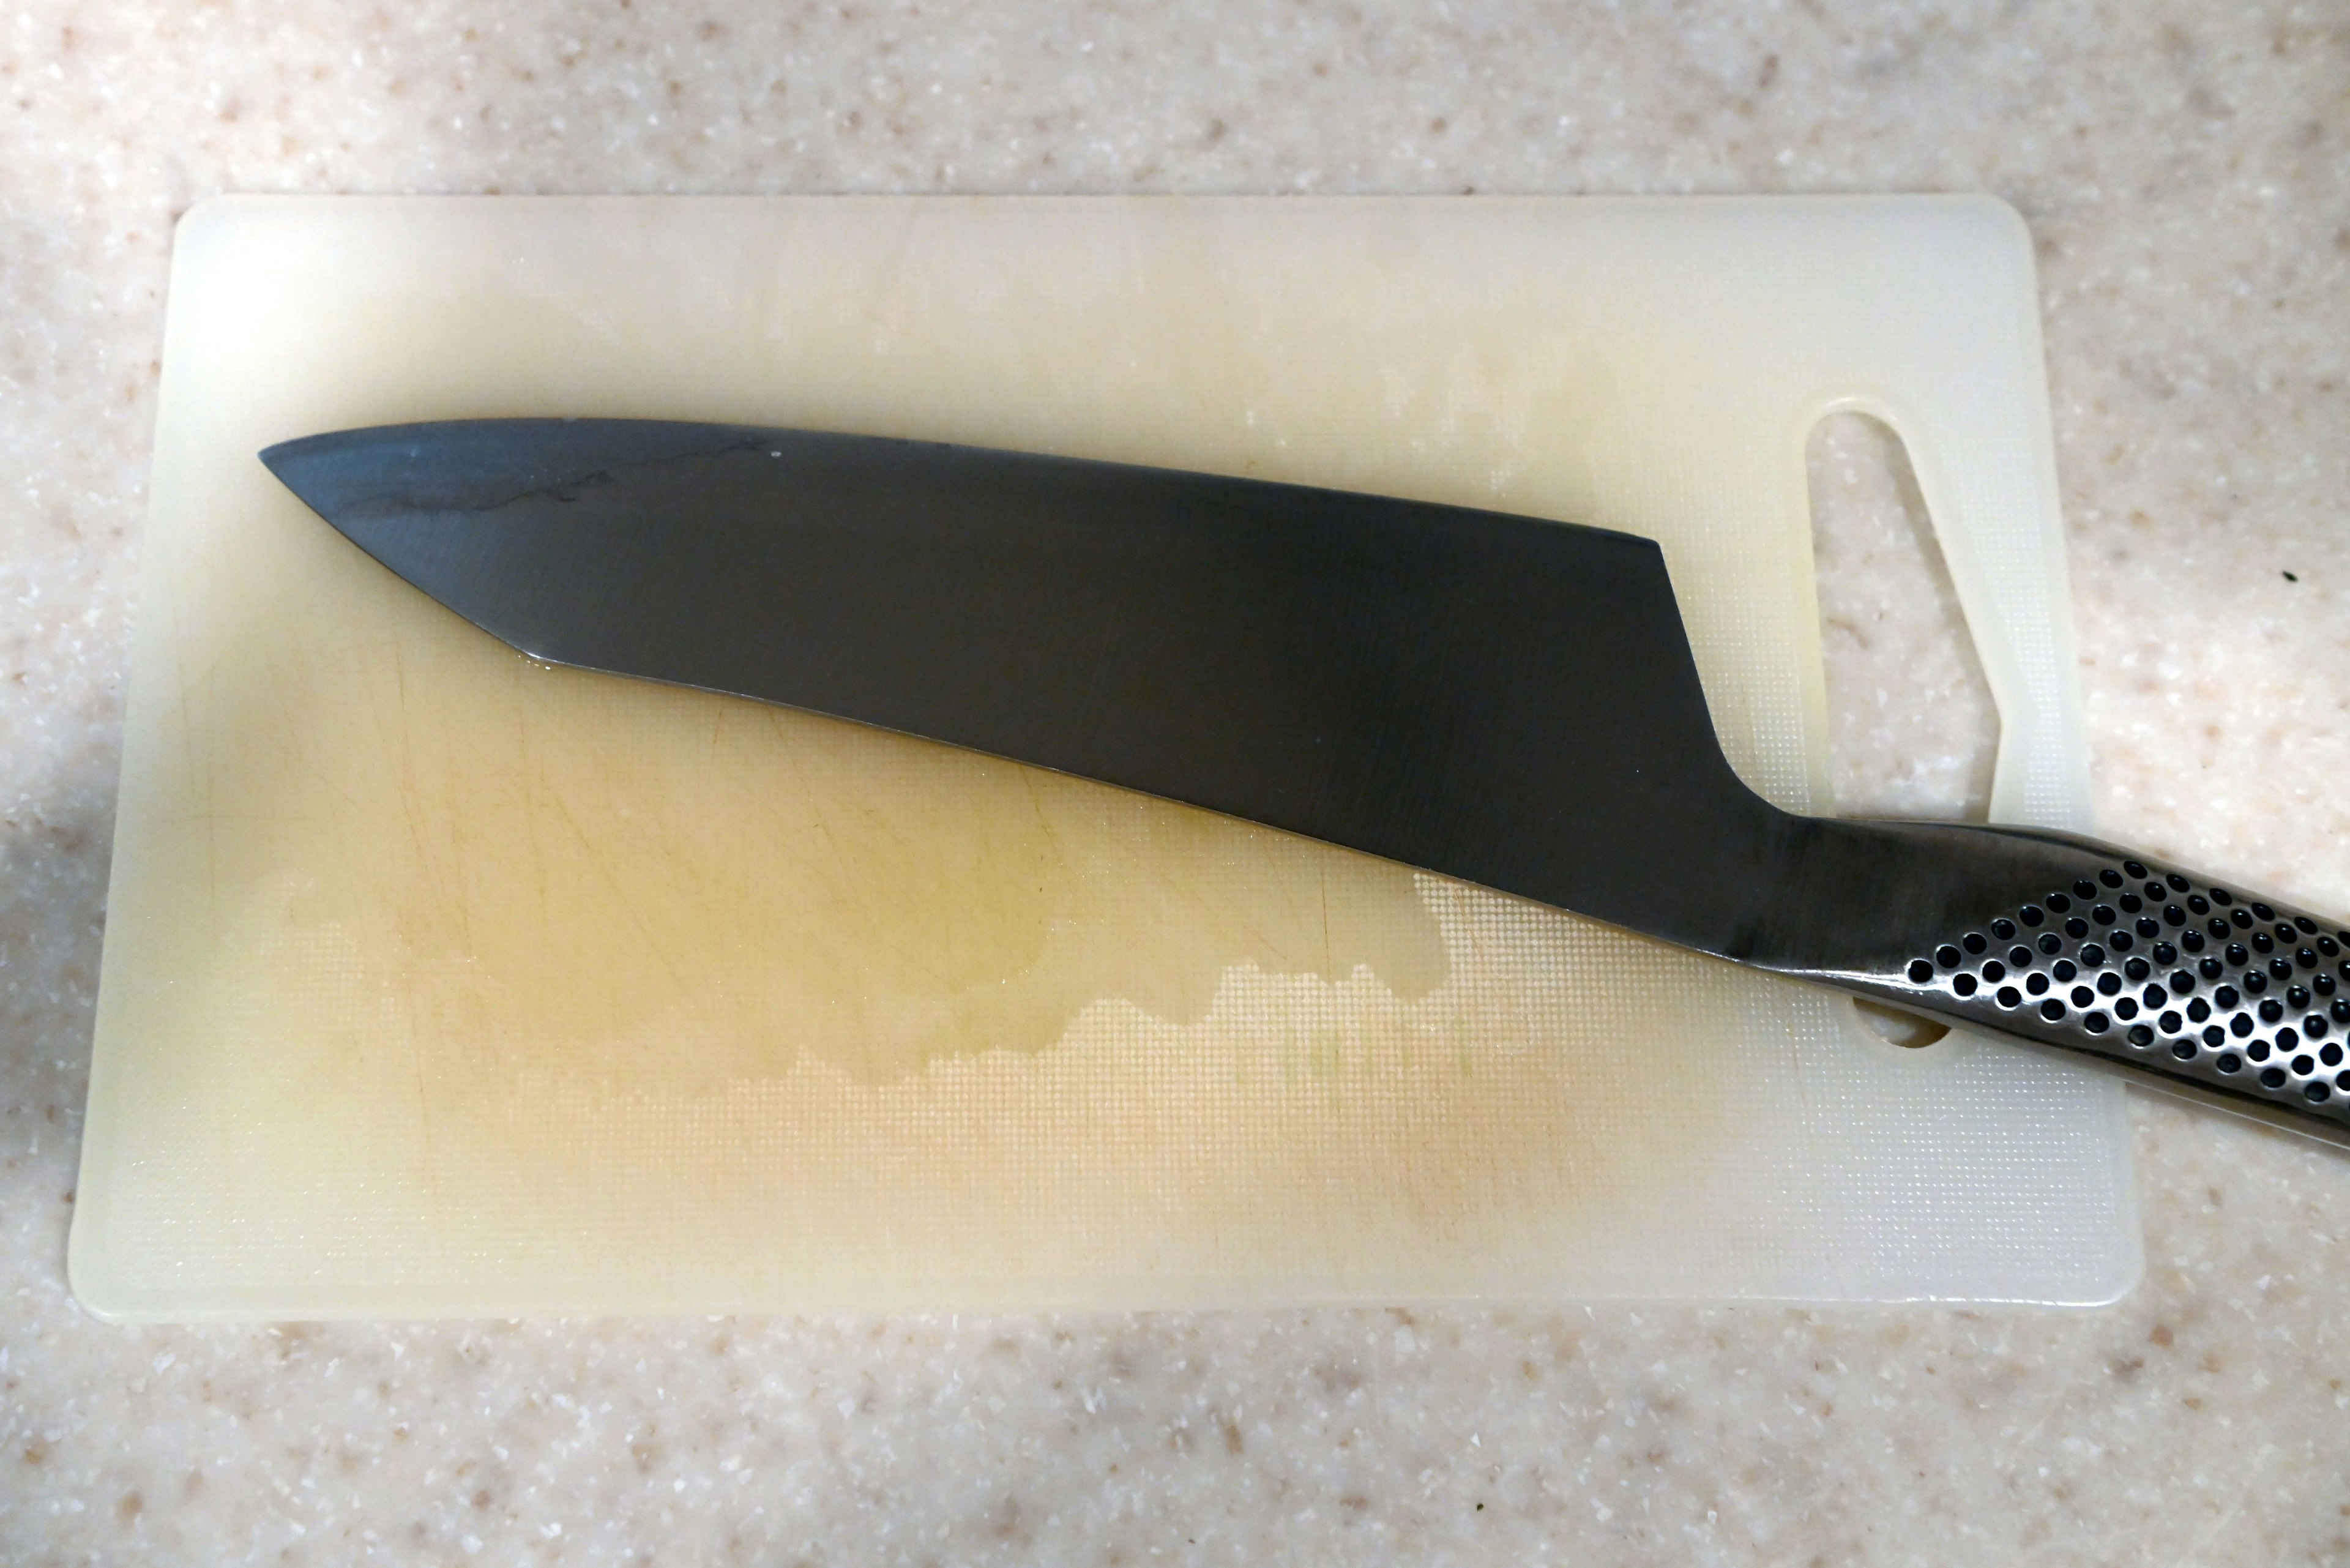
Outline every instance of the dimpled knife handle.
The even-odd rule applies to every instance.
[[[2130,1070],[2135,1078],[2334,1141],[2350,1143],[2350,928],[2126,850],[2067,836],[1975,828],[1971,834],[1985,849],[1994,838],[2025,856],[1989,884],[1980,873],[1947,884],[1937,922],[1908,921],[1906,951],[1882,950],[1863,971],[1818,977],[1908,1009],[2051,1045]],[[2015,883],[2003,898],[1991,891],[1997,881]]]

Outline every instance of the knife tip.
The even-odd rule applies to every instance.
[[[405,443],[396,439],[397,432],[387,429],[365,428],[320,432],[273,443],[259,450],[257,459],[274,476],[315,513],[342,529],[353,508],[369,498],[384,493],[400,473]]]

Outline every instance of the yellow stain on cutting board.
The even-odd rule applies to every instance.
[[[175,933],[202,952],[126,1032],[170,1046],[140,1088],[182,1121],[219,1129],[198,1173],[175,1158],[146,1162],[127,1182],[149,1236],[225,1225],[244,1257],[296,1262],[316,1251],[323,1200],[408,1310],[533,1310],[592,1279],[619,1311],[785,1280],[803,1300],[870,1301],[910,1258],[1019,1299],[1065,1299],[1092,1266],[1211,1280],[1228,1260],[1297,1249],[1300,1204],[1375,1257],[1523,1246],[1525,1220],[1586,1228],[1662,1170],[1684,1179],[1730,1133],[1714,1096],[1649,1099],[1654,1114],[1591,1138],[1580,1107],[1644,1099],[1609,1008],[1562,1007],[1560,977],[1592,965],[1651,995],[1694,961],[1535,907],[1201,811],[911,739],[747,701],[536,664],[457,619],[292,509],[252,525],[284,529],[305,592],[271,599],[184,691],[170,780],[215,867],[212,922]],[[222,1168],[271,1182],[225,1222],[210,1199]],[[255,1102],[300,1113],[257,1122]]]

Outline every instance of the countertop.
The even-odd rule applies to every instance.
[[[2272,1563],[2350,1559],[2350,1158],[2220,1118],[2134,1100],[2149,1266],[2137,1293],[2101,1313],[1623,1305],[1050,1318],[108,1327],[78,1311],[64,1282],[169,247],[176,215],[213,191],[1704,192],[1989,190],[2016,203],[2035,233],[2103,833],[2325,909],[2350,900],[2350,25],[2321,6],[1796,6],[1718,21],[1704,7],[976,6],[948,4],[340,7],[26,0],[0,26],[0,1554],[12,1563],[1328,1562]],[[1847,810],[1979,809],[1994,723],[1895,451],[1873,426],[1837,424],[1814,449],[1839,786]]]

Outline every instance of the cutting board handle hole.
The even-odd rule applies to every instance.
[[[1835,809],[1843,815],[1942,816],[1982,822],[1987,815],[1999,735],[1998,712],[1907,449],[1892,427],[1866,413],[1839,410],[1817,421],[1806,441],[1805,474],[1812,525]],[[1857,1020],[1874,1037],[1908,1051],[1932,1046],[1949,1034],[1947,1025],[1897,1009],[1856,1000]]]
[[[1866,999],[1853,999],[1853,1006],[1863,1023],[1888,1044],[1905,1049],[1920,1049],[1935,1044],[1948,1035],[1950,1027],[1938,1022]]]
[[[1809,431],[1805,465],[1820,621],[1835,811],[1843,815],[1986,820],[1999,737],[1999,714],[1907,451],[1896,431],[1867,414],[1840,410],[1825,415]]]

